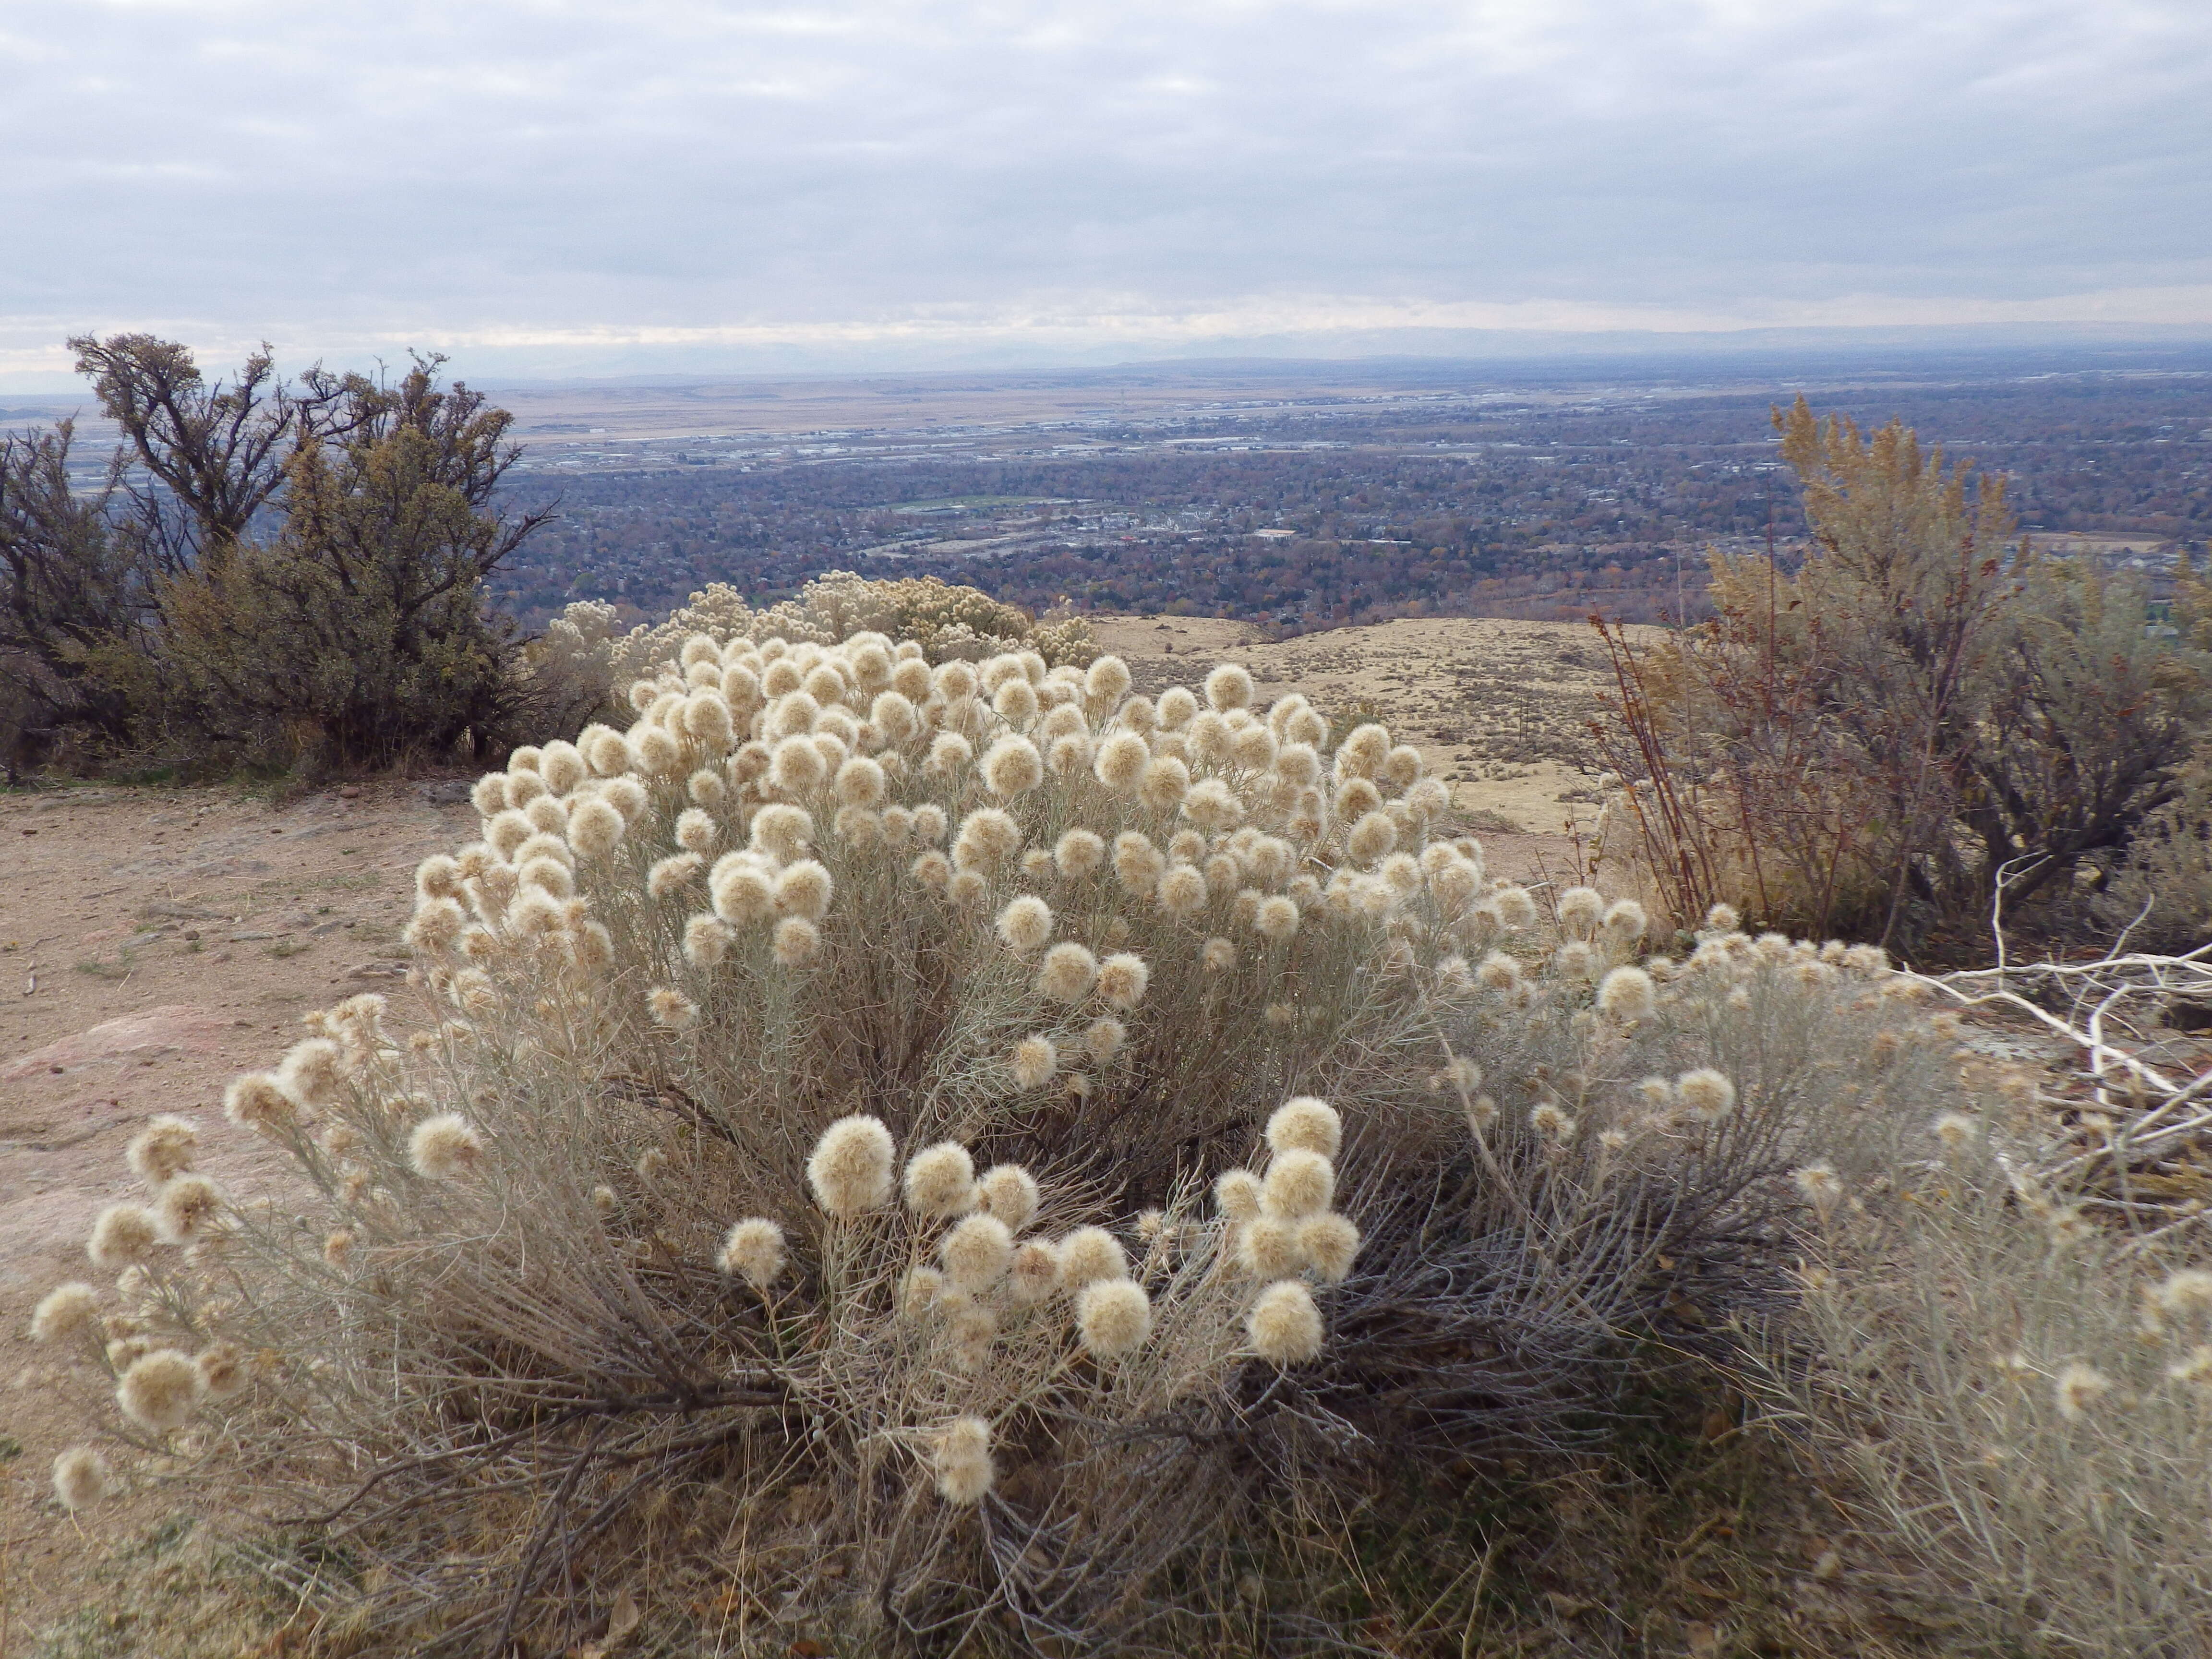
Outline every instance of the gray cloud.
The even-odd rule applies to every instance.
[[[42,4],[0,5],[0,380],[52,369],[64,329],[159,325],[221,350],[259,336],[340,357],[423,340],[515,366],[572,366],[624,349],[780,352],[782,362],[982,350],[1010,340],[1066,349],[1411,327],[1619,327],[2083,319],[2212,323],[2212,11],[2193,0],[1305,0],[817,1],[780,6],[660,0],[607,7],[531,0],[305,7],[261,1]]]

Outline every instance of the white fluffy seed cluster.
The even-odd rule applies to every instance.
[[[1133,1277],[1127,1253],[1114,1234],[1097,1225],[1078,1227],[1057,1241],[1023,1235],[1038,1218],[1042,1195],[1036,1177],[1020,1165],[1000,1164],[977,1176],[969,1150],[956,1140],[933,1143],[913,1152],[895,1179],[896,1146],[886,1126],[872,1117],[848,1117],[829,1127],[816,1145],[807,1171],[818,1203],[831,1216],[848,1221],[887,1206],[895,1187],[915,1224],[935,1231],[935,1265],[912,1267],[900,1283],[899,1306],[909,1316],[924,1320],[945,1340],[954,1368],[974,1374],[988,1366],[996,1342],[1014,1322],[1060,1297],[1066,1297],[1079,1345],[1097,1363],[1120,1361],[1140,1352],[1152,1334],[1153,1311],[1150,1295]],[[740,1230],[769,1224],[741,1222],[725,1248],[725,1272]],[[780,1231],[775,1261],[781,1266]]]
[[[562,995],[586,1000],[612,980],[613,937],[594,914],[612,902],[673,908],[684,975],[654,988],[642,1012],[647,1023],[679,1032],[713,1019],[715,996],[743,997],[766,975],[833,976],[842,954],[868,949],[869,917],[839,918],[890,876],[953,929],[988,925],[1036,998],[1036,1031],[1008,1053],[1003,1075],[1015,1091],[1058,1085],[1082,1097],[1097,1079],[1067,1066],[1076,1030],[1142,1007],[1164,948],[1220,976],[1247,964],[1279,973],[1316,922],[1448,933],[1461,950],[1489,949],[1535,918],[1527,893],[1487,879],[1479,844],[1431,838],[1449,793],[1382,726],[1363,725],[1331,749],[1328,721],[1295,692],[1262,708],[1248,669],[1221,664],[1200,686],[1139,696],[1119,659],[1054,669],[1033,652],[931,665],[918,645],[864,630],[843,640],[692,636],[674,661],[629,688],[634,723],[522,750],[474,787],[481,838],[420,865],[409,940],[424,958],[424,976],[468,1018]],[[242,1084],[234,1114],[283,1129],[286,1105],[266,1088]],[[1125,947],[1138,926],[1156,935],[1141,950]]]
[[[1234,1168],[1215,1182],[1214,1196],[1229,1251],[1241,1271],[1262,1285],[1245,1315],[1249,1346],[1260,1358],[1279,1367],[1309,1363],[1323,1351],[1324,1328],[1311,1284],[1339,1285],[1352,1273],[1363,1240],[1355,1224],[1333,1208],[1336,1194],[1335,1160],[1343,1147],[1343,1121],[1334,1108],[1316,1097],[1298,1097],[1287,1101],[1270,1116],[1265,1130],[1270,1156],[1264,1171]]]

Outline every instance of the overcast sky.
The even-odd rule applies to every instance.
[[[149,327],[222,356],[264,335],[292,359],[443,347],[463,369],[563,373],[679,363],[821,366],[1082,356],[1414,328],[1629,329],[2071,320],[2212,325],[2212,0],[808,0],[781,6],[678,0],[0,1],[0,386],[55,383],[66,332]]]

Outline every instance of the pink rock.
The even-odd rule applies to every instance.
[[[209,1009],[190,1005],[166,1005],[102,1023],[21,1056],[0,1071],[0,1079],[11,1080],[126,1058],[146,1058],[173,1052],[215,1053],[228,1022]]]

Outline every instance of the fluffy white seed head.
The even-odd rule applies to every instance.
[[[1117,835],[1112,852],[1117,878],[1131,893],[1142,894],[1155,890],[1166,867],[1166,860],[1152,841],[1140,831],[1125,830]]]
[[[1625,1022],[1636,1022],[1650,1018],[1656,1009],[1656,988],[1650,975],[1643,969],[1625,965],[1610,970],[1601,982],[1597,998],[1598,1006],[1607,1017]]]
[[[933,740],[924,766],[927,775],[940,780],[951,778],[972,764],[975,749],[967,738],[956,732],[940,732]]]
[[[127,1155],[129,1167],[147,1186],[157,1188],[190,1170],[198,1143],[198,1128],[191,1120],[167,1114],[154,1116],[129,1145]]]
[[[1062,1287],[1073,1291],[1095,1281],[1124,1279],[1128,1272],[1126,1254],[1118,1240],[1101,1227],[1087,1226],[1075,1230],[1061,1240],[1056,1249],[1060,1282]]]
[[[1001,1164],[988,1170],[975,1184],[982,1208],[1016,1233],[1036,1216],[1041,1196],[1038,1183],[1025,1168],[1018,1164]]]
[[[1252,924],[1255,930],[1265,938],[1278,944],[1285,942],[1297,934],[1301,921],[1301,913],[1296,902],[1285,895],[1277,894],[1262,898],[1255,909]]]
[[[167,1433],[185,1425],[204,1394],[204,1379],[191,1357],[176,1349],[159,1349],[137,1358],[118,1382],[117,1401],[125,1415],[138,1426],[155,1433]]]
[[[91,1447],[79,1446],[65,1449],[55,1458],[52,1470],[52,1486],[57,1499],[64,1509],[73,1512],[94,1506],[114,1491],[114,1481],[107,1462],[101,1454]]]
[[[812,817],[805,809],[786,803],[775,803],[763,807],[755,814],[750,830],[750,847],[780,865],[801,858],[812,841],[814,828]]]
[[[822,1208],[831,1216],[844,1218],[878,1208],[890,1200],[894,1185],[895,1145],[887,1126],[873,1115],[853,1115],[836,1120],[823,1131],[810,1157],[806,1170],[810,1186]]]
[[[1174,810],[1182,804],[1190,787],[1189,769],[1183,760],[1170,755],[1162,755],[1147,761],[1136,787],[1138,798],[1144,805],[1158,813]]]
[[[594,860],[610,855],[623,838],[627,826],[625,817],[613,802],[602,794],[579,802],[570,813],[567,830],[568,842],[578,856]]]
[[[208,1398],[228,1399],[244,1390],[251,1378],[244,1358],[234,1344],[216,1343],[194,1356],[194,1364],[201,1376],[203,1390]]]
[[[1142,1287],[1127,1278],[1096,1279],[1084,1285],[1076,1296],[1076,1318],[1079,1334],[1085,1349],[1097,1358],[1109,1359],[1123,1357],[1141,1347],[1151,1334],[1153,1320],[1150,1298]]]
[[[833,794],[842,805],[872,809],[879,805],[884,799],[888,787],[883,766],[872,757],[857,756],[845,761],[837,770]]]
[[[473,1168],[483,1152],[483,1143],[477,1131],[459,1113],[448,1112],[432,1115],[416,1125],[409,1138],[409,1160],[416,1173],[428,1180],[456,1179]]]
[[[1127,1042],[1128,1030],[1121,1021],[1109,1016],[1092,1021],[1084,1031],[1083,1044],[1085,1051],[1095,1064],[1104,1066],[1119,1052]]]
[[[698,807],[684,809],[678,816],[674,829],[674,836],[678,847],[702,856],[711,851],[720,835],[720,826],[712,814]]]
[[[1291,1220],[1329,1209],[1334,1197],[1334,1172],[1330,1158],[1319,1152],[1294,1147],[1276,1152],[1263,1182],[1262,1203],[1267,1215]]]
[[[1337,1111],[1326,1102],[1314,1097],[1297,1097],[1288,1101],[1271,1115],[1265,1132],[1271,1149],[1278,1154],[1293,1151],[1307,1152],[1333,1161],[1341,1146],[1341,1119]]]
[[[1246,1318],[1246,1329],[1254,1352],[1267,1362],[1283,1367],[1310,1362],[1320,1355],[1325,1335],[1320,1315],[1307,1285],[1296,1279],[1285,1279],[1267,1285],[1255,1300]]]
[[[1601,926],[1606,906],[1602,896],[1588,886],[1576,886],[1560,894],[1558,902],[1558,913],[1562,928],[1573,935],[1585,939],[1594,934]]]
[[[1000,913],[997,924],[998,935],[1008,948],[1025,956],[1042,950],[1050,942],[1054,927],[1054,914],[1042,898],[1024,894],[1011,901]]]
[[[919,1216],[935,1219],[965,1214],[974,1205],[976,1195],[972,1156],[961,1143],[948,1140],[927,1146],[910,1158],[904,1171],[903,1191],[907,1206]]]
[[[1601,926],[1607,935],[1626,944],[1631,944],[1642,938],[1649,926],[1648,914],[1641,904],[1632,899],[1624,899],[1616,902],[1605,910]]]
[[[777,921],[771,938],[774,957],[781,968],[795,969],[814,961],[822,949],[822,935],[817,924],[804,916],[793,915]]]
[[[1558,1146],[1563,1146],[1573,1139],[1578,1129],[1577,1120],[1555,1103],[1547,1101],[1540,1103],[1530,1111],[1528,1121],[1531,1127],[1536,1133]]]
[[[1355,862],[1364,865],[1372,864],[1391,854],[1397,845],[1397,828],[1388,814],[1378,811],[1370,811],[1358,819],[1346,836],[1346,847],[1347,854]]]
[[[1053,854],[1054,866],[1062,876],[1073,878],[1086,877],[1096,872],[1104,862],[1107,848],[1102,837],[1088,829],[1073,829],[1064,833],[1055,844]]]
[[[797,735],[783,738],[773,750],[768,777],[775,787],[793,795],[805,795],[820,787],[829,776],[829,767],[819,746],[807,736]]]
[[[1235,1223],[1249,1222],[1259,1215],[1261,1200],[1261,1184],[1259,1177],[1249,1170],[1233,1169],[1225,1172],[1216,1180],[1213,1188],[1214,1201],[1222,1215]]]
[[[741,1279],[757,1291],[765,1291],[783,1273],[787,1261],[784,1231],[775,1221],[759,1217],[739,1220],[727,1231],[717,1256],[717,1266],[723,1273]]]
[[[1181,800],[1181,811],[1206,835],[1222,835],[1234,829],[1243,822],[1246,812],[1243,802],[1223,780],[1207,777],[1193,785]]]
[[[987,788],[1001,799],[1010,799],[1036,788],[1044,781],[1044,763],[1035,744],[1025,737],[1010,734],[997,740],[985,754],[981,769]]]
[[[1675,1094],[1682,1107],[1694,1117],[1706,1122],[1717,1121],[1729,1114],[1735,1106],[1737,1096],[1735,1085],[1725,1075],[1711,1068],[1699,1068],[1682,1073],[1675,1081]]]
[[[626,776],[615,776],[601,786],[598,798],[615,807],[628,824],[635,825],[643,815],[650,804],[650,796],[644,786],[637,779]]]
[[[1086,947],[1073,941],[1063,941],[1050,946],[1043,957],[1036,981],[1037,989],[1047,997],[1060,1002],[1075,1002],[1088,995],[1098,979],[1100,969],[1097,959]]]
[[[709,913],[696,913],[687,919],[682,947],[686,961],[697,969],[712,969],[725,960],[736,935],[727,924]]]
[[[177,1176],[162,1188],[153,1208],[164,1243],[185,1245],[204,1237],[217,1224],[226,1204],[218,1185],[203,1175],[188,1174]]]
[[[1007,1223],[993,1213],[976,1213],[967,1216],[948,1232],[939,1246],[939,1260],[949,1281],[957,1288],[971,1295],[983,1294],[1006,1275],[1015,1249],[1012,1231]]]
[[[1978,1119],[1965,1113],[1947,1112],[1938,1115],[1930,1125],[1931,1131],[1947,1151],[1957,1152],[1971,1145],[1979,1137],[1981,1127]]]
[[[726,854],[717,860],[709,876],[709,892],[715,913],[726,922],[739,926],[768,919],[775,910],[775,873],[757,854],[748,852]]]
[[[992,708],[1001,718],[1014,726],[1025,727],[1034,721],[1039,711],[1040,701],[1035,688],[1025,679],[1007,679],[992,696]]]
[[[1105,655],[1096,659],[1084,675],[1084,693],[1086,702],[1096,710],[1103,713],[1109,710],[1127,695],[1133,681],[1131,672],[1123,659],[1117,656]]]
[[[2054,1397],[2060,1416],[2067,1421],[2078,1423],[2087,1419],[2104,1401],[2114,1387],[2111,1378],[2091,1365],[2077,1361],[2063,1368],[2053,1380]]]
[[[1297,1224],[1297,1246],[1307,1264],[1325,1283],[1340,1283],[1350,1275],[1362,1240],[1358,1227],[1343,1215],[1330,1212],[1307,1217]]]
[[[954,862],[961,869],[994,870],[1004,866],[1020,851],[1024,840],[1018,823],[1001,809],[985,807],[971,811],[962,821],[955,841]]]
[[[1042,1241],[1032,1240],[1016,1248],[1009,1271],[1006,1294],[1016,1305],[1030,1307],[1053,1296],[1059,1285],[1059,1263],[1054,1248]]]
[[[1177,919],[1187,919],[1206,907],[1210,895],[1205,876],[1191,864],[1174,864],[1164,874],[1157,890],[1157,902],[1161,908]]]
[[[93,1287],[80,1282],[70,1282],[54,1288],[35,1305],[28,1330],[33,1340],[45,1345],[70,1340],[89,1329],[96,1316],[98,1296]]]
[[[1121,731],[1109,736],[1099,744],[1093,761],[1093,771],[1099,782],[1111,791],[1124,795],[1134,793],[1151,760],[1151,752],[1143,738],[1133,732]]]
[[[1241,1269],[1250,1277],[1264,1280],[1281,1278],[1298,1272],[1304,1263],[1298,1237],[1300,1222],[1261,1213],[1242,1224],[1236,1237],[1237,1260]]]
[[[835,886],[827,867],[811,859],[795,861],[779,872],[774,884],[774,904],[778,915],[803,918],[811,922],[819,922],[828,913]]]
[[[1059,1066],[1059,1055],[1056,1045],[1046,1036],[1037,1034],[1021,1039],[1014,1047],[1010,1063],[1017,1085],[1024,1090],[1042,1087],[1056,1073]]]
[[[1237,729],[1232,735],[1230,745],[1231,757],[1239,767],[1252,772],[1265,772],[1274,765],[1279,754],[1279,744],[1276,734],[1265,725],[1255,723]]]
[[[1217,712],[1249,708],[1253,701],[1255,688],[1252,675],[1246,668],[1236,664],[1224,663],[1218,665],[1208,673],[1203,684],[1207,702]]]
[[[1098,965],[1097,992],[1109,1006],[1126,1011],[1135,1007],[1142,1001],[1149,985],[1150,970],[1141,958],[1129,952],[1111,954]]]
[[[696,1003],[685,994],[671,988],[656,988],[647,992],[647,1003],[649,1014],[654,1024],[668,1030],[679,1031],[690,1030],[697,1022],[700,1012]]]
[[[683,748],[665,728],[656,724],[642,723],[628,735],[632,769],[648,777],[672,774],[680,768],[683,759]]]
[[[991,1452],[992,1437],[988,1424],[973,1416],[955,1419],[939,1431],[932,1456],[936,1490],[945,1501],[962,1507],[979,1504],[990,1492],[996,1475]]]
[[[1536,921],[1537,912],[1534,898],[1524,887],[1507,886],[1492,894],[1490,902],[1494,904],[1502,923],[1510,929],[1522,930],[1533,926]]]
[[[1844,1195],[1843,1182],[1832,1165],[1821,1161],[1793,1171],[1792,1179],[1802,1196],[1824,1217],[1834,1209]]]
[[[2212,1272],[2198,1269],[2180,1269],[2169,1273],[2155,1288],[2151,1296],[2156,1306],[2166,1314],[2177,1317],[2201,1317],[2212,1313]]]
[[[160,1228],[155,1214],[142,1206],[128,1202],[110,1205],[99,1212],[87,1244],[87,1254],[94,1267],[113,1273],[150,1257],[160,1240]]]
[[[593,773],[603,777],[617,776],[627,772],[633,757],[629,746],[623,734],[605,726],[580,737],[580,747]]]

